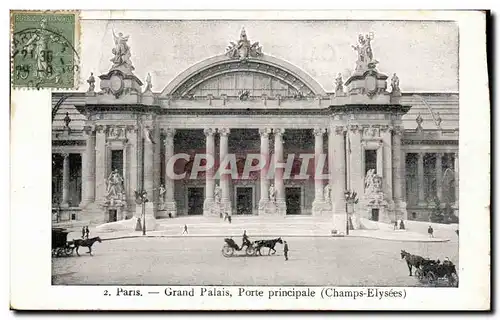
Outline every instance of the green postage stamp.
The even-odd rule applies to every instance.
[[[14,88],[53,88],[57,89],[76,88],[78,83],[79,59],[79,39],[80,35],[79,24],[79,13],[75,11],[11,11],[11,83]]]

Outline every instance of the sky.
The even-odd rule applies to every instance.
[[[334,79],[340,71],[345,80],[354,69],[357,54],[350,45],[356,45],[358,34],[373,32],[375,37],[372,43],[374,58],[379,61],[378,70],[390,77],[394,72],[398,75],[402,92],[458,92],[458,25],[453,22],[421,21],[365,21],[341,20],[317,21],[296,20],[292,21],[212,20],[81,20],[82,34],[80,48],[81,56],[80,91],[87,90],[86,80],[92,71],[95,75],[106,74],[111,67],[112,49],[114,45],[112,31],[119,32],[129,36],[129,44],[136,76],[144,80],[147,74],[151,73],[154,92],[160,92],[179,74],[194,64],[213,56],[223,54],[229,42],[238,40],[241,28],[245,28],[249,40],[261,44],[264,53],[288,61],[310,75],[328,92],[334,91]]]

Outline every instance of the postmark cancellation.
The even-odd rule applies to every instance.
[[[13,88],[32,88],[75,89],[78,84],[79,60],[79,40],[80,36],[79,11],[11,11],[11,84]]]

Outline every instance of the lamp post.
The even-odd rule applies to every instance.
[[[352,208],[354,204],[357,204],[358,202],[357,193],[350,190],[346,190],[344,193],[346,201],[346,235],[349,235],[349,210],[350,206]]]

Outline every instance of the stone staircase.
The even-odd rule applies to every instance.
[[[243,217],[233,216],[232,223],[218,218],[186,217],[171,219],[163,219],[157,220],[157,226],[155,231],[151,231],[152,234],[158,233],[172,235],[181,235],[185,224],[188,228],[189,235],[233,236],[238,237],[242,235],[245,229],[249,236],[266,236],[270,237],[289,236],[330,236],[332,227],[331,220],[322,218],[312,217],[261,217],[257,216],[249,217]]]

